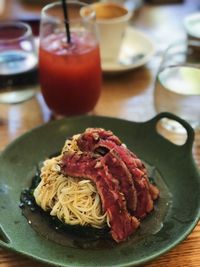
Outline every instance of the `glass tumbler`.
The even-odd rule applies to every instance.
[[[46,103],[54,115],[60,115],[69,116],[83,114],[87,113],[93,110],[99,98],[101,91],[101,70],[99,46],[97,35],[95,19],[95,12],[90,6],[78,1],[66,1],[68,13],[68,22],[64,19],[62,4],[59,1],[48,5],[43,8],[41,17],[40,34],[39,65],[41,90]],[[66,33],[66,22],[68,23],[70,34],[70,41]]]
[[[36,49],[31,29],[29,25],[21,22],[2,22],[0,25],[0,103],[14,104],[25,101],[34,96],[38,87],[38,83],[37,62],[38,64]]]
[[[157,74],[155,86],[154,97],[154,102],[157,113],[167,111],[175,114],[190,123],[193,128],[200,127],[200,41],[191,41],[187,42],[183,41],[172,45],[168,47],[163,56],[163,58]],[[172,130],[177,132],[181,132],[182,130],[177,122],[168,119],[164,119],[162,125],[169,130]]]

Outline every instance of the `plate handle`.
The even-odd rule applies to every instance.
[[[0,246],[8,248],[10,247],[11,242],[9,238],[3,229],[3,228],[0,224]]]
[[[194,141],[194,131],[192,127],[191,127],[189,123],[177,116],[171,113],[167,112],[162,112],[155,116],[151,121],[154,125],[154,127],[155,129],[157,124],[161,119],[166,118],[171,119],[178,122],[179,123],[184,127],[187,133],[187,137],[186,142],[181,146],[185,148],[187,147],[190,150],[192,150],[192,146]]]

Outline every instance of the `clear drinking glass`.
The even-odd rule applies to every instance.
[[[154,97],[154,102],[157,113],[167,111],[175,114],[190,123],[193,128],[200,127],[200,41],[194,41],[184,42],[184,41],[172,45],[168,48],[164,54],[162,61],[157,74],[155,86]],[[166,119],[162,123],[168,130],[173,130],[178,132],[182,130],[177,122]]]
[[[37,63],[38,63],[36,50],[32,33],[31,29],[29,25],[21,22],[2,22],[0,25],[0,103],[4,103],[11,104],[22,102],[34,96],[36,92],[38,83]]]
[[[57,115],[64,115],[66,116],[82,114],[89,112],[94,108],[99,98],[101,90],[101,70],[99,46],[96,29],[95,17],[95,13],[93,9],[85,4],[77,1],[67,1],[68,17],[68,23],[70,27],[70,35],[71,39],[68,43],[62,5],[60,2],[50,4],[43,8],[41,17],[40,34],[39,65],[41,90],[45,101],[52,112]]]

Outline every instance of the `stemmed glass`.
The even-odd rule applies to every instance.
[[[68,18],[67,22],[70,28],[70,42],[67,38],[66,31],[66,22],[63,15],[63,8],[61,2],[56,2],[48,5],[43,8],[41,16],[40,35],[39,61],[40,79],[42,93],[46,103],[52,112],[56,114],[67,116],[82,114],[90,112],[95,106],[99,98],[101,90],[101,70],[99,46],[96,30],[95,13],[91,7],[81,2],[75,1],[67,1]]]
[[[158,113],[166,111],[173,113],[189,122],[194,129],[200,127],[200,41],[183,41],[171,45],[165,52],[160,66],[157,75],[155,87],[154,98],[155,108]],[[172,130],[176,132],[182,132],[182,128],[177,122],[167,119],[163,119],[162,125],[169,130]]]

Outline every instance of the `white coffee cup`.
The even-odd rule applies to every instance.
[[[96,14],[97,29],[99,34],[100,48],[101,58],[102,62],[113,62],[117,61],[125,31],[130,19],[132,16],[133,12],[129,10],[123,6],[118,4],[105,2],[100,2],[92,4]]]

